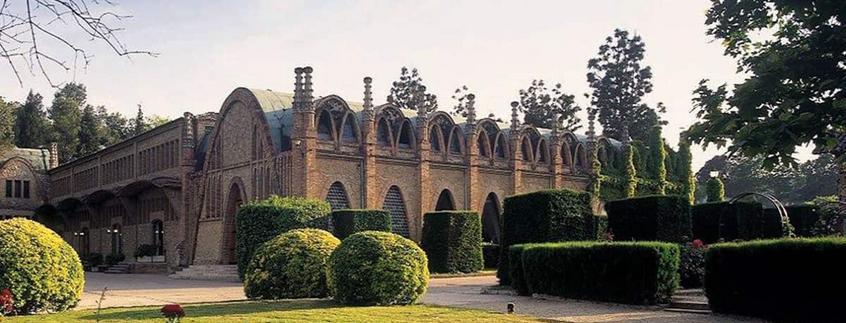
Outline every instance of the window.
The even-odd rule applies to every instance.
[[[30,197],[30,181],[23,181],[23,198],[29,199]]]
[[[12,180],[6,180],[5,184],[5,196],[8,197],[12,197],[13,191],[13,184]]]
[[[15,180],[14,183],[14,197],[16,198],[20,198],[22,195],[22,182],[19,180]]]

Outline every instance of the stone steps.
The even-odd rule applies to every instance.
[[[175,279],[204,280],[227,281],[240,281],[238,275],[237,266],[233,265],[192,265],[187,268],[177,271],[169,276],[170,278]]]
[[[110,274],[126,274],[131,272],[132,266],[131,264],[124,263],[120,263],[113,266],[111,266],[103,273]]]
[[[675,293],[672,298],[669,306],[665,309],[669,311],[705,314],[709,314],[711,313],[707,298],[701,289],[690,289],[688,290],[681,290]]]

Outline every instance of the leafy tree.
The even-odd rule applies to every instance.
[[[719,202],[725,200],[725,191],[723,182],[717,177],[713,177],[708,180],[706,188],[707,198],[707,202]]]
[[[454,94],[451,97],[458,102],[453,106],[453,111],[450,113],[455,116],[467,117],[467,113],[466,109],[467,105],[467,101],[469,101],[468,95],[472,95],[474,93],[471,93],[466,85],[463,85],[455,90]]]
[[[98,120],[101,120],[100,143],[101,146],[108,146],[129,138],[133,133],[134,128],[130,127],[129,120],[119,113],[109,113],[104,106],[97,107],[97,116]]]
[[[846,82],[846,71],[843,54],[846,50],[846,1],[830,0],[808,1],[744,0],[714,0],[706,15],[707,32],[725,45],[725,54],[738,60],[738,71],[748,76],[729,91],[725,84],[712,88],[708,86],[708,80],[702,80],[694,92],[695,112],[700,121],[690,127],[689,136],[693,142],[728,147],[729,153],[764,157],[763,166],[771,168],[778,164],[798,164],[793,156],[797,146],[813,143],[819,151],[833,151],[837,144],[837,138],[846,131]]]
[[[76,156],[81,157],[97,152],[100,148],[101,139],[100,134],[103,128],[97,118],[94,107],[90,105],[86,105],[80,117],[79,140],[78,150]]]
[[[14,127],[15,117],[14,119],[17,103],[5,101],[1,95],[0,97],[0,154],[7,149],[11,148],[14,144],[15,134]]]
[[[654,108],[641,101],[644,95],[652,92],[652,72],[649,66],[641,66],[641,62],[644,56],[645,45],[640,36],[635,35],[630,37],[628,31],[615,29],[613,35],[606,38],[605,43],[599,47],[598,57],[589,60],[587,78],[589,84],[593,91],[591,97],[591,105],[599,109],[599,122],[603,125],[603,135],[623,141],[624,132],[628,131],[630,138],[645,141],[649,130],[656,125],[664,125],[667,121],[661,121],[657,113],[666,111],[665,107],[660,103]]]
[[[157,115],[152,115],[152,116],[146,119],[145,122],[148,129],[148,130],[154,128],[158,127],[167,123],[171,121],[169,118]]]
[[[43,104],[43,99],[40,94],[30,91],[23,106],[17,110],[15,118],[15,139],[17,147],[25,147],[32,148],[39,147],[46,144],[50,139],[49,123]]]
[[[520,110],[524,115],[524,123],[543,128],[553,128],[556,123],[555,117],[559,114],[559,120],[562,121],[565,129],[571,131],[575,131],[582,127],[579,124],[580,120],[575,114],[582,109],[574,102],[574,96],[564,93],[560,83],[549,89],[543,80],[533,80],[529,87],[519,91],[520,95]]]
[[[85,86],[77,83],[68,83],[56,92],[51,106],[48,111],[59,146],[59,158],[62,163],[69,161],[77,157],[81,116],[81,109],[85,104],[87,96]]]
[[[426,92],[426,88],[421,77],[416,68],[412,68],[410,72],[407,67],[402,67],[399,81],[393,82],[391,90],[387,99],[389,103],[393,104],[400,108],[405,109],[417,110],[418,107],[423,106],[428,113],[437,110],[437,99],[436,95]]]

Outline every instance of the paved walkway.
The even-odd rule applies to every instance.
[[[481,294],[482,289],[496,284],[496,278],[492,276],[481,276],[477,277],[447,278],[431,279],[428,293],[422,302],[428,304],[472,308],[503,312],[509,302],[515,303],[516,312],[557,321],[572,322],[745,322],[758,322],[751,319],[722,316],[671,312],[659,310],[655,308],[570,300],[544,300],[527,297]],[[159,305],[169,303],[187,303],[245,300],[241,283],[209,281],[174,280],[162,275],[133,274],[129,275],[110,275],[99,273],[86,273],[86,287],[79,308],[95,308],[104,287],[108,287],[103,303],[103,307],[117,307],[151,305]]]

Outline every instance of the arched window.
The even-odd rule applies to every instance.
[[[435,211],[450,210],[455,210],[455,205],[452,194],[448,189],[444,189],[440,194],[436,203]]]
[[[334,182],[330,187],[326,196],[326,200],[330,205],[333,211],[343,209],[350,209],[346,190],[341,182]]]
[[[401,126],[399,132],[400,134],[398,142],[398,147],[408,149],[412,148],[412,136],[411,132],[410,123],[406,121],[404,121]]]
[[[532,155],[533,157],[531,144],[528,138],[529,137],[524,137],[521,144],[522,148],[522,160],[525,161],[532,161]]]
[[[155,220],[151,222],[152,226],[152,238],[153,244],[156,248],[156,255],[164,255],[164,231],[163,222],[160,220]]]
[[[342,136],[342,143],[358,143],[358,138],[357,132],[355,129],[355,125],[356,121],[352,114],[348,114],[343,124],[343,128],[341,132]]]
[[[507,157],[507,151],[506,144],[507,144],[504,136],[500,132],[497,136],[495,147],[495,157],[499,159],[506,159]]]
[[[391,186],[388,191],[383,202],[383,209],[387,210],[391,213],[392,231],[395,233],[407,238],[410,236],[405,205],[400,189],[396,186]]]
[[[462,153],[462,149],[461,145],[460,138],[459,139],[460,134],[458,131],[458,127],[456,127],[451,131],[450,140],[449,152],[452,154],[460,155]]]
[[[381,146],[391,146],[391,138],[390,127],[385,119],[381,119],[378,123],[377,130],[377,143]]]
[[[440,131],[440,127],[436,126],[435,126],[433,127],[432,127],[429,134],[430,139],[429,137],[430,144],[432,151],[437,152],[441,152],[441,141],[442,135]]]
[[[499,243],[500,239],[500,207],[498,198],[495,193],[490,193],[487,197],[483,208],[482,219],[483,230],[482,231],[483,241],[488,242]]]
[[[546,140],[541,140],[538,145],[538,155],[537,159],[539,163],[547,163],[548,159],[548,146]]]
[[[332,133],[332,122],[331,117],[328,111],[324,110],[320,114],[318,122],[318,139],[323,140],[334,140]]]
[[[478,152],[480,156],[485,157],[489,157],[490,155],[489,154],[490,148],[486,134],[483,132],[481,132],[478,137],[477,140]]]

